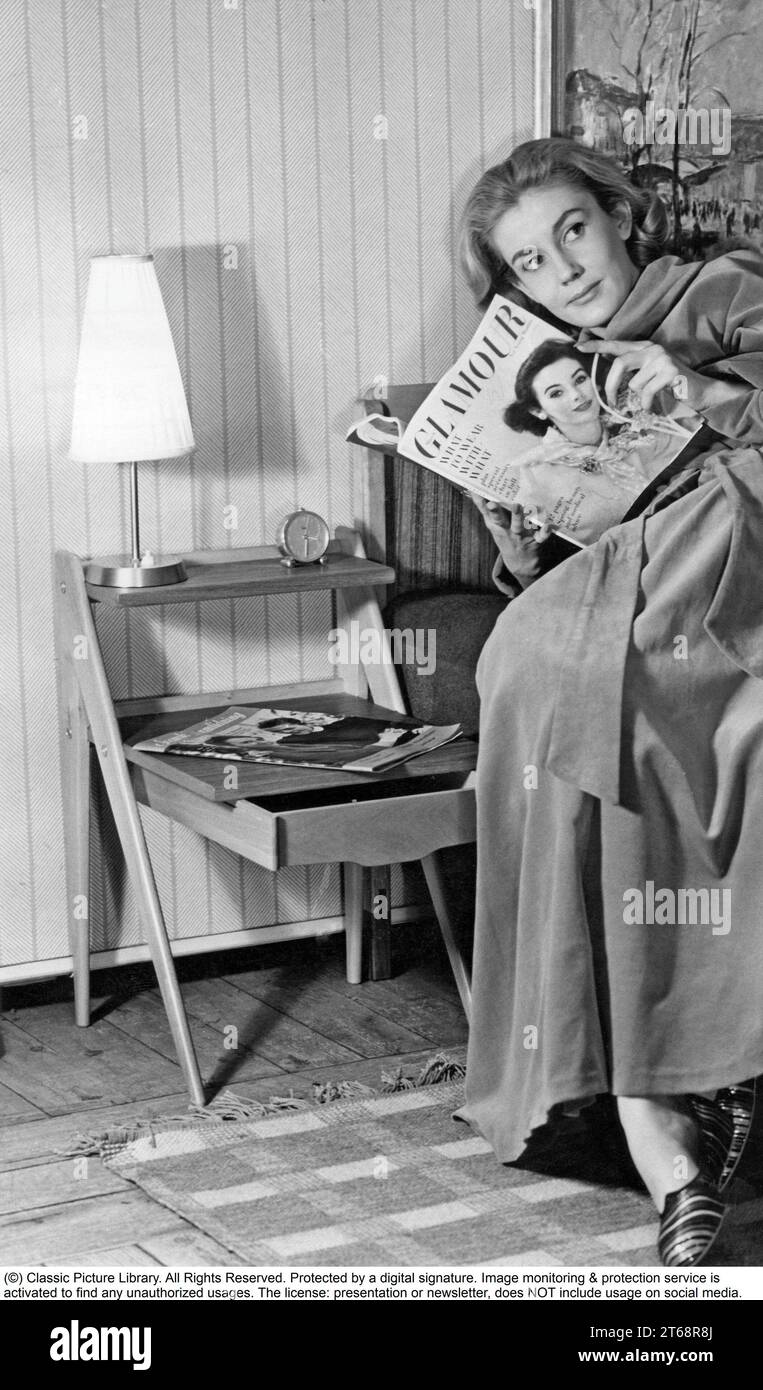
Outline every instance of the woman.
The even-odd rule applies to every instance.
[[[724,1193],[749,1129],[754,1092],[743,1080],[763,1071],[763,932],[760,925],[763,867],[759,846],[763,791],[763,593],[757,578],[763,546],[763,312],[763,264],[756,253],[736,252],[705,265],[663,256],[667,217],[659,200],[634,187],[609,160],[567,139],[531,141],[481,178],[467,203],[462,242],[465,266],[480,302],[499,291],[579,334],[578,348],[615,359],[606,384],[610,401],[627,372],[644,408],[670,390],[704,419],[690,471],[644,515],[608,531],[601,540],[546,573],[545,544],[526,527],[522,509],[480,506],[502,554],[499,588],[526,590],[499,620],[479,660],[477,681],[482,703],[478,775],[478,869],[473,1016],[463,1117],[486,1135],[502,1162],[517,1159],[530,1135],[558,1107],[578,1107],[602,1091],[614,1093],[629,1149],[660,1215],[658,1246],[664,1264],[694,1265],[711,1247],[726,1209]],[[730,891],[733,922],[722,934],[705,906]]]

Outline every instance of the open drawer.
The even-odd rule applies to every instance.
[[[133,785],[137,801],[181,823],[238,854],[272,871],[288,865],[346,861],[369,865],[419,860],[436,849],[474,841],[476,833],[474,788],[476,745],[460,744],[459,755],[466,766],[421,775],[403,782],[370,782],[357,774],[353,786],[249,797],[230,803],[216,802],[173,781],[143,765],[132,767]]]
[[[177,715],[164,714],[145,727],[132,720],[123,721],[124,751],[129,764],[136,800],[272,871],[291,864],[353,862],[367,866],[420,859],[438,849],[474,841],[476,828],[474,789],[477,744],[462,738],[380,773],[356,773],[331,769],[239,763],[236,789],[231,789],[220,760],[156,754],[138,750],[132,744],[176,725]],[[321,704],[338,713],[394,713],[349,695],[324,697]],[[186,717],[190,724],[212,712],[198,710]],[[308,697],[292,702],[310,707]]]

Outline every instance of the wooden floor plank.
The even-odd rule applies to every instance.
[[[430,991],[428,995],[418,991],[409,997],[400,994],[395,980],[381,981],[370,981],[362,985],[349,985],[338,973],[321,979],[322,990],[330,993],[335,1009],[343,1011],[348,1004],[360,1007],[368,1014],[374,1014],[387,1021],[390,1027],[406,1027],[420,1038],[430,1041],[435,1049],[465,1040],[468,1035],[468,1027],[461,1003],[454,988],[452,996]]]
[[[0,1125],[8,1125],[17,1123],[36,1117],[41,1118],[43,1113],[40,1109],[24,1097],[18,1094],[4,1085],[0,1084]],[[0,1071],[2,1068],[2,1056],[0,1050]]]
[[[23,1011],[23,1024],[3,1024],[2,1034],[5,1051],[2,1062],[2,1078],[49,1115],[104,1104],[110,1100],[119,1105],[146,1096],[177,1091],[181,1076],[179,1067],[102,1020],[85,1029],[76,1028],[67,1004],[57,1003]]]
[[[413,1050],[430,1039],[398,1021],[368,1008],[361,995],[356,999],[342,999],[320,980],[302,979],[263,980],[257,970],[228,976],[228,983],[320,1033],[344,1045],[361,1056],[382,1056]]]
[[[77,1263],[89,1262],[90,1255],[123,1244],[139,1244],[156,1232],[184,1226],[179,1218],[174,1222],[168,1211],[131,1185],[130,1190],[73,1203],[66,1203],[25,1215],[0,1217],[0,1246],[5,1264],[37,1265],[65,1260]]]
[[[105,1103],[109,1098],[108,1090],[96,1069],[83,1060],[79,1064],[73,1063],[70,1057],[61,1057],[56,1047],[47,1048],[31,1033],[17,1024],[4,1021],[0,1026],[0,1045],[2,1052],[0,1071],[4,1082],[48,1115],[60,1114]],[[31,1012],[25,1011],[25,1021],[31,1020]],[[164,1088],[175,1090],[177,1086]]]
[[[378,996],[366,1004],[369,1009],[378,1009],[391,1024],[397,1024],[405,1020],[409,1028],[413,1029],[422,1037],[429,1040],[435,1050],[467,1041],[468,1035],[468,1024],[460,1001],[427,997],[402,1000],[389,995],[380,1000]]]
[[[129,1185],[124,1178],[111,1172],[96,1158],[80,1158],[75,1160],[63,1159],[56,1162],[9,1170],[0,1173],[0,1214],[21,1213],[66,1203],[75,1203],[90,1198],[125,1190]]]
[[[265,1004],[259,1003],[254,1007],[250,996],[221,979],[186,982],[184,996],[193,1031],[194,1021],[198,1020],[222,1032],[232,1026],[238,1030],[238,1048],[265,1057],[285,1071],[299,1070],[309,1064],[320,1065],[342,1060],[355,1061],[358,1054],[347,1047],[315,1032],[301,1023]],[[236,1070],[233,1060],[229,1072]],[[228,1084],[228,1077],[223,1077],[224,1083]]]
[[[279,1073],[281,1069],[275,1063],[247,1050],[225,1048],[225,1034],[195,1018],[192,1033],[202,1078],[206,1084],[214,1085],[220,1073],[230,1074],[241,1080],[254,1079]],[[177,1055],[164,1008],[159,995],[143,994],[138,998],[119,1005],[109,1016],[109,1023],[152,1049],[170,1061]]]
[[[435,994],[438,998],[458,1000],[455,985],[450,978],[438,980],[434,989],[431,971],[425,968],[417,970],[415,966],[408,970],[402,971],[393,969],[393,975],[386,980],[368,981],[362,984],[355,984],[347,981],[341,962],[332,956],[325,965],[322,977],[333,989],[349,998],[362,998],[365,993],[369,999],[388,1000],[415,1000]]]
[[[395,977],[389,980],[368,982],[360,985],[348,984],[341,970],[334,965],[322,982],[340,998],[360,1004],[369,1010],[377,1011],[393,1023],[406,1023],[408,1027],[440,1046],[468,1038],[468,1025],[455,986],[450,990],[433,990],[431,980],[426,985],[426,975],[419,975],[413,979]]]

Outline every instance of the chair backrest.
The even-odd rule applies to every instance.
[[[438,725],[461,722],[465,734],[472,736],[478,731],[479,700],[475,682],[475,671],[480,653],[497,619],[506,607],[506,597],[495,589],[492,594],[467,592],[430,590],[419,594],[400,595],[388,602],[383,614],[384,623],[391,635],[390,640],[399,682],[411,714],[425,722]]]
[[[374,558],[382,559],[396,568],[397,578],[393,593],[455,587],[494,594],[491,574],[495,553],[494,543],[473,503],[459,491],[430,470],[398,457],[368,451],[370,475],[371,525]],[[366,398],[364,404],[367,412],[399,417],[406,425],[432,388],[432,384],[391,384],[384,399]]]

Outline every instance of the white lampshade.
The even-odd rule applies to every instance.
[[[151,255],[119,255],[93,257],[85,308],[75,387],[70,458],[85,463],[116,463],[162,459],[184,455],[195,447],[191,424],[171,332]]]

